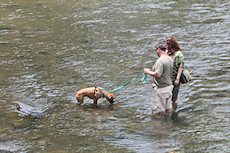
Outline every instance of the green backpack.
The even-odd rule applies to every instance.
[[[180,82],[183,84],[188,83],[190,80],[191,82],[191,76],[188,70],[183,70],[180,78]]]

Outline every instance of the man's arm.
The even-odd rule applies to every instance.
[[[155,73],[157,72],[150,71],[149,69],[145,68],[144,69],[144,73],[147,74],[148,74],[157,78],[160,78],[161,76],[162,75]]]

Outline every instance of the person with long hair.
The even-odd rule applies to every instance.
[[[172,78],[172,82],[174,86],[172,93],[173,94],[172,99],[173,103],[173,107],[175,110],[178,106],[179,100],[178,101],[178,96],[180,85],[180,79],[182,72],[184,68],[184,57],[183,53],[176,40],[173,36],[167,36],[164,40],[164,42],[166,46],[168,55],[173,59],[173,69]]]

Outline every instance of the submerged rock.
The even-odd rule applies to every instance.
[[[27,116],[37,117],[39,118],[43,116],[43,111],[37,108],[30,106],[26,104],[20,103],[16,103],[16,108],[18,112],[22,115]]]

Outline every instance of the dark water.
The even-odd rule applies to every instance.
[[[215,0],[208,1],[194,0],[172,1],[154,1],[148,0],[144,1],[130,0],[125,1],[81,0],[43,0],[39,1],[15,0],[1,0],[0,5],[0,112],[0,151],[19,152],[168,152],[230,152],[230,127],[230,91],[230,61],[230,2],[226,0],[219,1]],[[150,77],[145,84],[140,84],[140,78],[129,85],[115,92],[115,102],[112,106],[104,99],[99,99],[99,106],[92,106],[92,100],[86,99],[83,106],[77,105],[74,94],[79,89],[94,86],[100,86],[109,90],[117,87],[129,81],[143,70],[143,66],[151,68],[157,57],[154,52],[154,46],[168,35],[173,35],[178,41],[186,57],[185,64],[193,76],[193,81],[189,84],[181,86],[178,113],[174,118],[161,121],[151,118],[150,99],[152,93]],[[16,110],[16,102],[23,103],[44,111],[42,117],[20,115]]]

